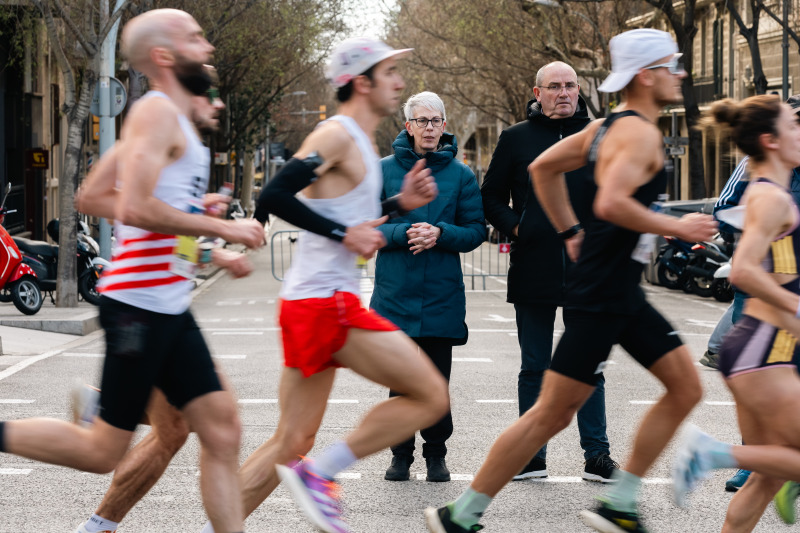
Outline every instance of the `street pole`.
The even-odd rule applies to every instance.
[[[783,100],[786,101],[789,96],[788,74],[789,66],[789,54],[788,31],[788,22],[789,0],[782,0],[782,17],[783,21],[782,42],[782,69],[783,73],[782,84],[782,90]]]
[[[119,18],[106,37],[102,45],[100,56],[99,103],[100,107],[99,126],[99,155],[101,156],[114,145],[116,140],[115,119],[111,114],[111,88],[110,79],[115,71],[115,51],[119,22]],[[100,256],[106,259],[111,258],[111,227],[105,219],[101,217],[99,231]],[[125,0],[117,0],[114,12],[120,8]]]

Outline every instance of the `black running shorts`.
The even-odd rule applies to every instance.
[[[593,386],[597,383],[613,345],[618,344],[647,369],[665,354],[679,347],[683,344],[677,332],[649,303],[645,303],[635,314],[626,315],[578,310],[573,308],[564,309],[565,331],[555,351],[550,370]]]
[[[178,316],[144,310],[103,296],[100,305],[100,322],[106,334],[106,354],[101,382],[100,417],[112,426],[132,432],[143,417],[153,386],[161,389],[171,404],[180,409],[192,400],[205,394],[223,390],[210,353],[199,328],[188,310]]]

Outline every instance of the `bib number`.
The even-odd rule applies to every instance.
[[[187,236],[177,236],[177,243],[173,251],[173,255],[170,270],[173,273],[188,279],[193,279],[197,270],[197,266],[199,255],[197,237]]]

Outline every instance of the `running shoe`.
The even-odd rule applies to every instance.
[[[717,370],[719,369],[719,354],[707,350],[704,354],[699,360],[700,364],[709,368]]]
[[[612,479],[613,472],[619,468],[619,464],[612,459],[609,454],[602,454],[586,460],[585,467],[582,477],[584,480],[605,483],[611,483],[616,481]]]
[[[342,512],[339,497],[339,485],[334,481],[325,479],[309,471],[306,467],[306,463],[297,461],[290,466],[276,465],[276,469],[280,478],[286,485],[296,503],[314,526],[320,531],[326,533],[350,533],[350,529],[342,518]]]
[[[638,513],[617,511],[604,502],[601,501],[597,507],[592,511],[587,510],[581,511],[580,515],[583,522],[588,526],[602,533],[648,533],[639,518]]]
[[[100,390],[87,384],[76,384],[71,391],[73,422],[83,427],[89,427],[93,425],[95,417],[99,414],[99,408]]]
[[[467,529],[451,521],[451,512],[450,507],[452,503],[438,509],[430,507],[425,509],[424,513],[427,527],[430,533],[470,533],[479,531],[483,529],[482,525],[476,524]]]
[[[89,531],[85,528],[85,524],[81,524],[76,530],[75,533],[89,533]],[[96,533],[116,533],[116,530],[104,530],[102,531]]]
[[[520,473],[514,476],[511,480],[517,481],[532,478],[546,478],[548,475],[545,460],[535,457],[523,468],[523,469]]]
[[[751,473],[749,470],[739,469],[731,478],[726,481],[725,486],[725,490],[728,492],[737,492],[745,483],[749,477]]]
[[[673,464],[672,473],[674,497],[677,505],[681,507],[686,507],[686,498],[689,492],[693,490],[699,482],[707,478],[712,465],[707,450],[709,444],[714,442],[714,439],[692,424],[687,424],[682,434]]]
[[[787,481],[777,493],[774,498],[775,507],[781,519],[787,524],[794,524],[796,521],[796,513],[795,504],[800,492],[800,483],[792,481]]]

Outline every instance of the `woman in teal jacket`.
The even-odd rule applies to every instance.
[[[467,337],[465,293],[459,253],[472,251],[484,241],[486,234],[480,189],[473,172],[457,159],[456,136],[444,132],[446,121],[444,105],[436,93],[424,92],[413,96],[405,103],[406,129],[399,134],[393,144],[394,154],[381,161],[384,179],[383,199],[399,194],[404,176],[419,159],[424,159],[431,170],[438,188],[438,197],[430,203],[379,227],[386,237],[387,245],[377,254],[375,286],[370,306],[397,325],[418,344],[449,381],[453,346],[466,343]],[[452,418],[449,413],[440,422],[421,431],[428,481],[450,481],[450,475],[445,463],[446,441],[453,432]],[[393,460],[384,479],[398,481],[410,479],[409,467],[413,461],[414,436],[409,440],[392,448]]]

